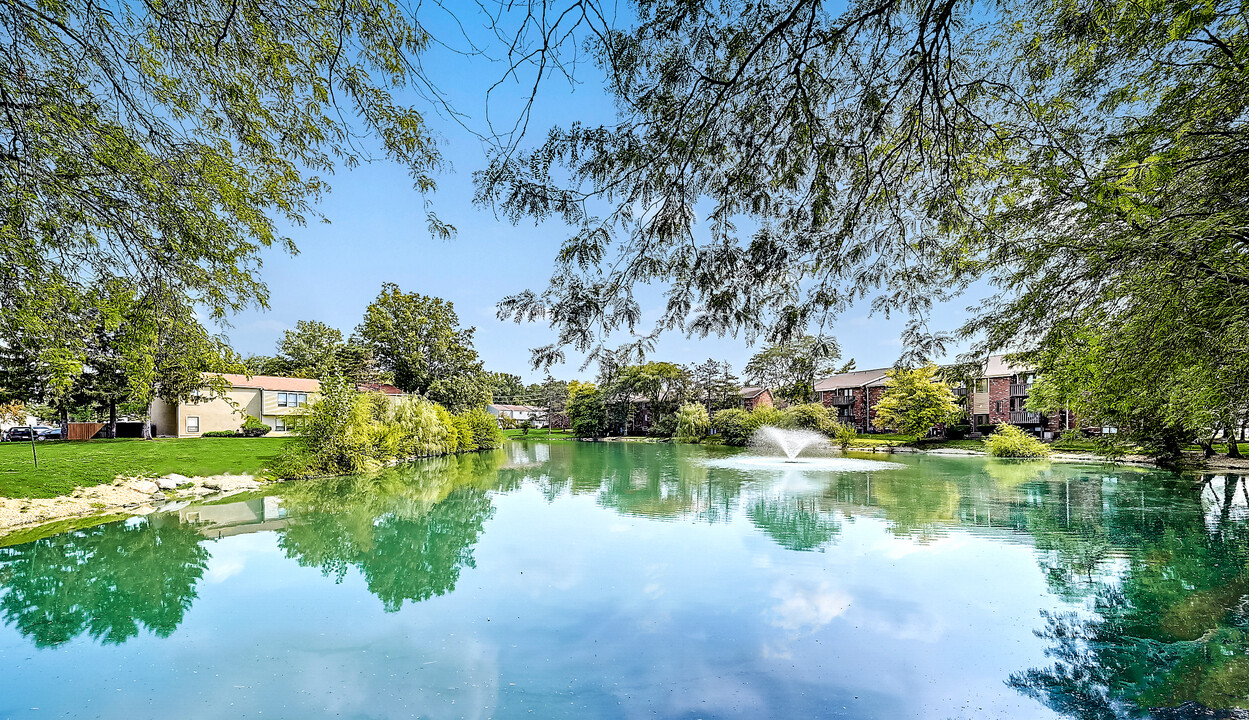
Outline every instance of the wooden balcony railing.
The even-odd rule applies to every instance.
[[[852,405],[854,401],[854,396],[834,395],[831,400],[832,405],[843,407]]]
[[[1043,423],[1042,414],[1038,412],[1018,411],[1009,411],[1009,422],[1016,425],[1025,424],[1034,425]]]
[[[1029,394],[1032,384],[1030,383],[1010,383],[1010,395],[1013,397],[1023,397]]]

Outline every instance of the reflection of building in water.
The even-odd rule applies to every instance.
[[[282,499],[275,495],[231,503],[213,504],[192,504],[178,510],[176,514],[179,523],[196,525],[202,536],[210,538],[218,538],[283,528],[288,522],[286,509],[282,505]],[[172,519],[175,513],[169,513],[166,518]]]

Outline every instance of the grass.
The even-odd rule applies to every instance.
[[[287,440],[280,438],[207,438],[203,439],[133,440],[95,440],[87,442],[66,442],[50,441],[36,443],[39,459],[38,469],[32,464],[30,443],[0,443],[0,496],[19,498],[53,497],[70,493],[74,488],[110,482],[118,476],[158,477],[172,473],[203,476],[228,473],[258,474],[271,465]]]
[[[851,447],[895,447],[905,445],[912,444],[916,441],[916,437],[912,435],[889,433],[878,433],[876,434],[860,434],[851,443]]]
[[[570,430],[556,430],[552,431],[544,428],[532,428],[526,435],[522,429],[508,429],[503,431],[504,437],[515,439],[522,439],[531,440],[535,439],[555,441],[562,440],[569,440],[574,438]]]

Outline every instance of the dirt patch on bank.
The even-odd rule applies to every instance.
[[[146,479],[120,479],[111,483],[76,489],[71,495],[52,498],[28,499],[0,498],[0,538],[12,532],[56,521],[106,514],[141,515],[155,511],[156,507],[168,501],[201,498],[219,494],[259,488],[261,484],[249,475],[222,475],[207,477],[187,477],[179,475],[171,475],[156,480]]]

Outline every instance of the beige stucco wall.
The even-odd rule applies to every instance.
[[[157,434],[175,436],[181,438],[199,437],[209,431],[232,431],[239,429],[247,414],[259,418],[271,427],[276,427],[277,416],[286,417],[302,411],[304,407],[277,407],[277,391],[254,388],[232,388],[224,396],[198,402],[183,402],[173,405],[158,399],[153,402],[151,410]],[[199,432],[187,432],[186,423],[189,417],[199,417]],[[320,394],[307,392],[307,404],[314,403]],[[273,431],[268,435],[276,437],[289,436],[291,431]]]

